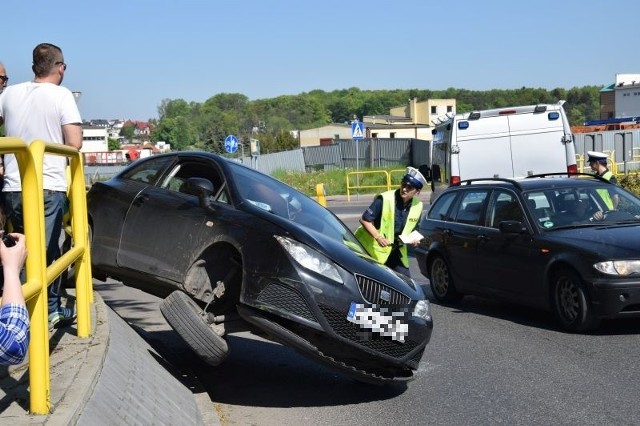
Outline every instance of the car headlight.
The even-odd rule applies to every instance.
[[[601,262],[594,264],[594,268],[599,271],[603,273],[611,275],[624,276],[628,276],[634,274],[640,274],[640,260],[620,260],[618,261],[609,261]]]
[[[419,300],[416,304],[413,311],[413,316],[429,321],[431,320],[430,304],[428,300]]]
[[[343,285],[343,281],[335,265],[325,256],[307,246],[283,236],[275,236],[276,239],[289,254],[303,267],[326,277]]]

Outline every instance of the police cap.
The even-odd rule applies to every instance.
[[[606,164],[607,158],[608,158],[606,154],[601,152],[593,151],[589,151],[587,152],[588,158],[588,163],[597,162],[601,162],[605,164]]]

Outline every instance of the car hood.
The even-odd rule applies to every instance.
[[[405,275],[399,274],[384,265],[379,263],[368,255],[359,253],[349,247],[347,243],[342,243],[319,232],[300,226],[301,233],[295,236],[301,241],[308,245],[317,249],[345,269],[354,274],[359,274],[383,283],[415,299],[424,299],[425,297],[420,287],[416,285],[415,281]]]
[[[425,299],[426,297],[420,286],[416,284],[414,280],[401,274],[397,273],[386,266],[377,262],[368,255],[359,253],[349,247],[350,241],[339,241],[315,230],[273,214],[257,209],[253,213],[270,222],[283,230],[283,234],[303,243],[316,250],[352,274],[359,274],[383,283],[414,299]]]
[[[640,225],[635,224],[633,225],[619,225],[588,227],[582,227],[571,229],[558,230],[549,234],[549,239],[565,245],[569,244],[575,247],[579,250],[588,250],[605,258],[640,258]]]

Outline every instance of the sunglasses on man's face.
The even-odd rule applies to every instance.
[[[56,65],[61,65],[63,66],[63,70],[65,70],[66,72],[67,66],[64,62],[62,62],[58,61],[60,62],[55,62]]]
[[[2,82],[2,84],[5,84],[9,81],[9,77],[5,75],[5,76],[0,75],[0,79]]]

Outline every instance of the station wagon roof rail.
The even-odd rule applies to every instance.
[[[526,179],[535,178],[539,178],[556,177],[560,176],[574,178],[572,177],[581,178],[589,178],[596,179],[602,182],[606,182],[607,183],[612,184],[610,181],[598,175],[589,173],[577,173],[557,172],[552,173],[547,173],[531,175],[527,176]]]
[[[520,190],[522,190],[521,185],[516,181],[512,179],[503,178],[495,177],[490,178],[478,178],[465,180],[461,181],[458,185],[451,185],[456,186],[471,185],[473,183],[480,183],[501,182],[509,183],[511,184]]]

